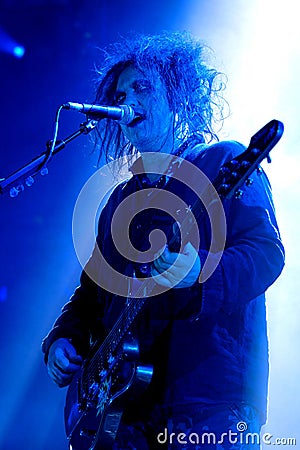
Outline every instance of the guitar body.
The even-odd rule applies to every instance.
[[[80,392],[82,369],[80,371],[76,373],[69,387],[67,394],[64,415],[65,413],[65,424],[66,434],[70,444],[70,449],[77,450],[75,449],[87,450],[95,448],[94,443],[97,430],[100,425],[100,419],[97,415],[97,409],[91,406],[81,407]]]
[[[69,387],[66,399],[65,410],[65,423],[66,433],[72,450],[107,450],[111,449],[117,433],[119,425],[125,405],[133,398],[140,395],[147,387],[151,380],[153,372],[152,366],[144,365],[138,365],[134,362],[126,362],[126,380],[121,384],[118,376],[116,374],[119,368],[115,368],[105,379],[101,384],[93,383],[88,388],[86,393],[83,384],[85,368],[78,371],[75,375]]]

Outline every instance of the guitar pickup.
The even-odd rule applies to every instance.
[[[122,346],[123,351],[124,359],[128,361],[133,361],[139,358],[139,347],[138,342],[136,339],[132,338],[129,340],[124,342]]]

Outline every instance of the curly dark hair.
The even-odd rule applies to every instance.
[[[120,73],[127,67],[132,65],[146,75],[150,82],[159,76],[166,87],[168,102],[177,119],[174,123],[174,135],[179,139],[185,129],[184,138],[197,135],[202,141],[209,142],[213,139],[218,139],[215,127],[217,123],[222,123],[224,100],[221,93],[225,86],[225,79],[223,74],[207,65],[206,60],[210,49],[201,41],[194,38],[187,32],[181,32],[169,33],[165,32],[159,35],[136,35],[132,38],[124,38],[118,43],[112,44],[106,48],[103,68],[97,71],[97,89],[95,103],[103,105],[115,105],[114,95]],[[135,148],[125,137],[118,122],[110,119],[104,119],[98,122],[97,130],[96,146],[100,145],[100,154],[104,153],[107,159],[135,154]]]

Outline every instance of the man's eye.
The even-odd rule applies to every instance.
[[[121,104],[123,103],[125,99],[125,95],[123,94],[119,94],[115,96],[115,103],[117,104]]]
[[[137,81],[134,87],[136,92],[138,93],[147,92],[151,92],[152,88],[152,87],[149,81],[145,80],[141,80],[143,81]]]

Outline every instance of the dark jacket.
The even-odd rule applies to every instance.
[[[276,221],[270,186],[265,173],[252,175],[253,183],[251,187],[245,187],[242,198],[224,199],[223,204],[227,227],[225,247],[219,263],[209,278],[203,283],[196,282],[192,287],[184,289],[172,289],[163,294],[149,298],[134,327],[134,331],[140,343],[141,359],[154,364],[154,376],[147,396],[154,402],[166,404],[246,402],[257,408],[264,423],[266,410],[268,373],[268,348],[266,324],[265,292],[280,274],[284,264],[284,253]],[[56,322],[52,330],[43,342],[43,350],[46,355],[52,342],[59,337],[71,338],[78,351],[85,356],[88,351],[91,340],[102,339],[118,317],[125,300],[112,295],[98,285],[83,271],[80,285]],[[144,175],[134,173],[132,177],[114,190],[100,216],[97,243],[105,259],[121,274],[132,266],[125,257],[120,256],[113,243],[110,232],[111,220],[117,206],[129,195],[151,186]],[[203,172],[210,180],[214,180],[222,164],[245,149],[242,145],[232,141],[207,146],[200,145],[188,150],[183,156]],[[130,239],[138,249],[147,250],[149,232],[158,226],[170,235],[171,216],[157,208],[157,199],[144,205],[137,205],[137,200],[133,199],[131,204],[132,212],[139,206],[144,206],[144,210],[135,216],[129,228]],[[199,254],[203,267],[210,253],[212,230],[206,208],[198,221],[200,236]],[[172,178],[164,181],[163,189],[171,192],[183,199],[191,207],[198,196],[189,187],[193,179],[182,182]],[[101,265],[93,255],[87,266],[95,272],[101,272]],[[217,216],[214,226],[214,239],[219,239],[224,231],[219,225]],[[124,224],[119,223],[117,232],[124,233]]]

